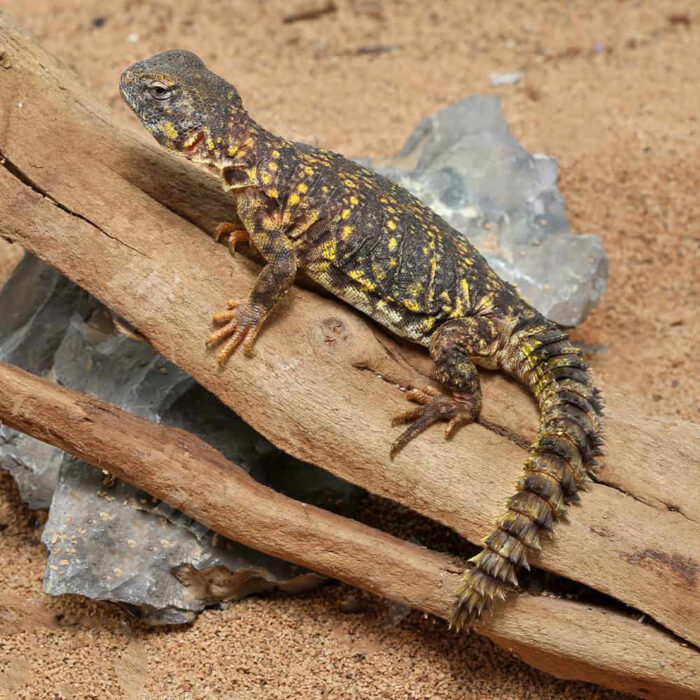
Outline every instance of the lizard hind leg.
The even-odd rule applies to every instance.
[[[436,365],[437,379],[451,391],[451,396],[444,396],[431,387],[421,390],[412,388],[406,395],[408,399],[418,404],[415,408],[404,411],[393,418],[392,425],[410,423],[409,427],[393,442],[390,455],[392,459],[407,443],[436,422],[445,422],[445,438],[450,439],[458,428],[474,421],[481,410],[481,392],[477,369],[470,358],[462,321],[446,323],[434,333],[430,353]]]

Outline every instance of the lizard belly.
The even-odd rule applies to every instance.
[[[304,269],[307,275],[335,297],[339,298],[370,317],[397,335],[427,347],[430,343],[431,330],[437,325],[435,317],[412,312],[401,303],[391,299],[385,299],[376,294],[372,288],[372,283],[347,276],[343,271],[325,262],[321,264],[311,264]]]

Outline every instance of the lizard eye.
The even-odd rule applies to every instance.
[[[147,87],[152,97],[158,100],[166,100],[170,98],[174,92],[175,86],[169,86],[161,82],[154,82]]]

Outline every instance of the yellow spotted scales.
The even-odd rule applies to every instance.
[[[493,608],[494,598],[504,598],[520,567],[528,568],[527,553],[540,549],[540,534],[549,534],[593,472],[601,445],[602,401],[586,364],[565,334],[525,302],[511,285],[500,279],[474,247],[429,208],[403,188],[336,153],[285,140],[266,131],[248,115],[235,88],[208,70],[196,55],[182,51],[169,51],[132,65],[121,77],[121,95],[161,145],[216,172],[235,203],[239,221],[221,223],[215,237],[227,237],[230,245],[249,239],[266,262],[247,300],[230,302],[226,310],[213,316],[220,328],[207,339],[208,346],[222,345],[218,358],[223,364],[241,343],[249,355],[256,336],[272,309],[291,288],[298,270],[398,335],[429,348],[438,379],[449,393],[413,389],[406,395],[418,405],[394,418],[393,423],[409,426],[393,443],[391,457],[434,422],[446,422],[446,436],[476,418],[482,405],[477,366],[498,369],[515,377],[532,389],[541,410],[540,427],[515,493],[465,575],[454,607],[453,624],[461,628]]]

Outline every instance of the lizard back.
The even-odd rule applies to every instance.
[[[286,215],[284,223],[290,231],[302,231],[295,243],[301,266],[308,276],[332,293],[371,316],[398,334],[425,345],[429,345],[432,331],[448,320],[476,314],[512,318],[514,325],[521,316],[532,318],[536,312],[524,303],[513,286],[499,278],[476,248],[432,210],[402,187],[339,154],[302,144],[290,143],[271,136],[272,148],[259,145],[259,150],[279,153],[278,162],[290,165],[276,168],[271,182],[276,206]],[[257,160],[262,178],[269,172],[267,159],[259,153]],[[299,220],[306,221],[306,226],[299,227]]]

